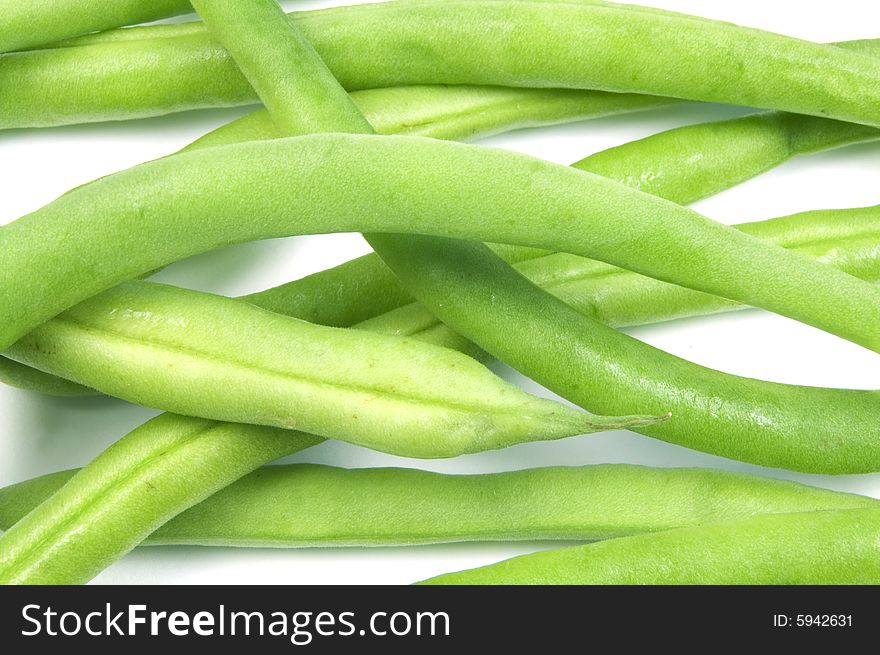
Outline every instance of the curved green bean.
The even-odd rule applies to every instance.
[[[778,109],[880,125],[880,64],[865,55],[726,23],[610,5],[480,0],[465,2],[390,2],[295,14],[294,19],[337,78],[350,90],[419,84],[475,84],[596,89],[667,96]],[[21,126],[140,117],[188,109],[255,102],[255,94],[226,52],[196,25],[165,27],[89,40],[90,45],[8,54],[0,62],[0,85],[9,90],[0,101],[0,124]]]
[[[402,87],[361,91],[351,94],[354,101],[381,133],[411,134],[449,139],[472,138],[507,130],[583,119],[668,105],[675,100],[645,96],[573,90],[515,89],[496,87]],[[334,325],[336,321],[328,318],[325,308],[338,302],[348,313],[343,324],[352,324],[405,303],[411,298],[399,285],[396,279],[377,258],[371,263],[369,259],[342,265],[337,273],[326,272],[309,280],[322,280],[319,291],[304,287],[308,282],[291,287],[286,285],[271,294],[283,305],[291,304],[282,294],[295,293],[296,317],[312,322]],[[52,395],[91,395],[94,391],[0,357],[0,383]],[[276,127],[262,110],[228,124],[227,129],[217,130],[196,141],[190,148],[203,147],[231,140],[255,140],[272,138]],[[511,258],[515,248],[506,248]],[[327,281],[332,274],[333,284]]]
[[[880,577],[880,509],[866,508],[768,515],[710,525],[614,539],[584,546],[547,551],[526,555],[483,567],[431,578],[421,584],[788,584],[879,584]]]
[[[192,11],[188,0],[99,0],[0,0],[0,53],[24,49],[47,44],[96,31],[105,30],[122,26],[151,21]]]
[[[661,469],[629,465],[597,465],[581,467],[551,467],[492,474],[451,475],[401,468],[342,469],[326,466],[300,464],[264,467],[246,476],[174,518],[146,538],[142,545],[189,545],[265,547],[393,546],[473,541],[548,540],[596,540],[728,521],[755,515],[879,506],[876,499],[767,478],[710,469]],[[0,489],[0,531],[10,527],[70,480],[76,471],[61,471]]]
[[[115,284],[189,255],[246,240],[331,231],[376,231],[424,233],[551,248],[595,257],[660,279],[771,310],[827,330],[871,348],[880,347],[880,291],[865,282],[719,224],[692,211],[594,175],[509,152],[419,138],[327,134],[219,147],[172,156],[111,175],[71,192],[0,231],[0,304],[4,309],[0,341],[6,347],[49,318]],[[217,193],[217,185],[235,187],[235,193]],[[529,216],[527,225],[512,217]],[[289,180],[280,189],[275,180]]]

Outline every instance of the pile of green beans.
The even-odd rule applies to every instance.
[[[878,139],[879,41],[822,45],[666,11],[587,0],[403,0],[285,16],[275,0],[166,2],[101,11],[101,2],[66,1],[71,20],[42,6],[31,29],[16,31],[17,12],[0,31],[0,76],[9,91],[0,101],[0,127],[40,126],[147,116],[194,108],[262,102],[265,108],[204,136],[182,152],[87,184],[0,230],[0,380],[58,396],[100,392],[170,411],[133,431],[80,471],[60,472],[0,491],[0,583],[83,583],[139,543],[301,546],[410,544],[481,540],[568,539],[608,541],[524,557],[427,581],[431,583],[876,583],[877,509],[873,499],[718,471],[606,466],[457,477],[403,470],[346,471],[314,466],[258,467],[332,437],[403,456],[443,457],[617,427],[742,461],[822,474],[880,471],[880,392],[783,385],[723,374],[668,355],[615,331],[618,327],[755,306],[807,323],[880,353],[877,208],[820,211],[727,228],[681,206],[753,177],[797,155]],[[132,280],[186,256],[250,239],[360,230],[377,253],[277,288],[235,300]],[[413,137],[469,138],[514,128],[666,106],[686,99],[775,109],[724,122],[684,127],[593,155],[568,168],[506,152]],[[472,360],[498,358],[595,415],[521,393]],[[204,21],[70,36],[194,10]]]
[[[648,417],[599,417],[529,395],[492,374],[487,368],[456,352],[417,341],[318,326],[225,298],[147,282],[129,282],[102,293],[37,328],[7,351],[10,356],[121,398],[189,416],[301,430],[403,456],[446,457],[498,448],[525,441],[560,438],[605,429],[616,429],[654,420]]]

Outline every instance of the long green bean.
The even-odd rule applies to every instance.
[[[481,0],[465,2],[390,2],[294,14],[295,22],[348,90],[436,83],[575,88],[634,92],[786,110],[878,125],[880,64],[866,55],[719,22],[610,5]],[[253,103],[256,95],[226,52],[197,25],[121,30],[122,34],[86,39],[90,45],[7,54],[0,61],[0,85],[9,90],[0,101],[0,124],[11,126],[41,125],[147,116],[186,109]]]
[[[147,2],[140,0],[0,0],[0,53],[24,49],[47,44],[96,31],[151,21],[192,11],[188,0],[151,0]]]
[[[435,577],[422,584],[811,584],[879,584],[880,577],[880,509],[861,509],[821,511],[759,516],[717,524],[614,539],[585,546],[546,551],[511,559],[484,567]]]
[[[35,329],[5,353],[12,358],[123,399],[189,416],[301,430],[404,456],[421,457],[449,457],[541,438],[552,439],[654,420],[647,417],[597,417],[524,393],[460,353],[419,342],[318,326],[226,298],[145,282],[128,282],[96,296]]]
[[[345,469],[303,464],[260,468],[169,521],[144,540],[143,545],[195,545],[281,547],[386,546],[472,541],[553,540],[598,540],[732,520],[760,514],[875,507],[879,500],[767,478],[710,469],[661,469],[629,465],[603,465],[541,468],[493,474],[449,475],[402,468]],[[0,531],[9,528],[71,479],[76,471],[61,471],[0,489]]]
[[[595,257],[656,278],[772,310],[817,326],[871,348],[880,347],[880,291],[867,283],[751,237],[681,207],[604,178],[509,152],[426,139],[328,134],[216,147],[169,157],[114,174],[80,188],[0,230],[0,300],[4,310],[0,341],[4,348],[56,314],[117,283],[190,255],[241,241],[297,234],[352,230],[423,233],[545,247]],[[235,186],[235,193],[216,193],[217,186]],[[527,225],[512,217],[529,216]],[[274,182],[279,179],[289,180],[281,188]]]

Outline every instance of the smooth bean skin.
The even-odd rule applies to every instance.
[[[140,0],[0,0],[0,52],[8,52],[48,44],[80,35],[191,12],[192,8],[187,0],[151,0],[147,2]]]
[[[706,526],[625,537],[582,546],[534,553],[480,568],[438,576],[420,584],[564,584],[596,585],[601,584],[729,584],[782,585],[879,584],[880,577],[880,509],[864,508],[760,516]]]
[[[643,139],[595,153],[571,166],[623,182],[645,192],[683,204],[688,204],[720,192],[786,162],[793,157],[878,139],[880,132],[873,128],[830,120],[781,112],[762,112],[734,119],[681,127],[656,134]]]
[[[497,87],[403,87],[362,91],[351,94],[354,101],[381,133],[414,134],[438,138],[474,138],[512,129],[557,123],[664,106],[676,101],[646,96],[572,90],[512,89]],[[323,272],[300,281],[294,286],[286,285],[263,296],[265,302],[271,296],[281,307],[296,306],[295,317],[325,325],[338,325],[339,318],[327,307],[337,304],[345,310],[341,325],[350,325],[408,302],[411,298],[377,257],[370,257],[341,265],[335,272]],[[64,396],[93,395],[95,391],[0,357],[0,382],[44,394]],[[205,147],[222,142],[269,139],[276,136],[277,128],[264,109],[210,133],[190,147]],[[515,259],[515,248],[506,247],[508,260]]]
[[[768,309],[813,325],[871,348],[880,347],[880,292],[870,284],[717,223],[690,210],[601,177],[510,152],[420,138],[329,134],[218,147],[164,158],[104,178],[73,191],[0,230],[0,300],[4,309],[0,343],[7,346],[56,314],[112,285],[193,254],[242,241],[298,234],[349,231],[421,233],[535,246],[592,256],[656,278]],[[235,193],[216,193],[217,186],[235,189]],[[290,181],[279,189],[276,179]],[[527,224],[514,217],[529,216]]]
[[[878,506],[874,499],[773,479],[709,469],[662,469],[629,465],[599,465],[579,467],[552,467],[491,474],[451,475],[401,468],[342,469],[326,466],[302,464],[262,467],[174,518],[146,538],[142,545],[187,545],[259,547],[395,546],[474,541],[556,540],[597,540],[727,521],[758,515]],[[66,483],[77,471],[61,471],[0,489],[0,530],[8,528]]]
[[[769,112],[725,121],[692,125],[670,130],[589,156],[573,165],[680,203],[694,202],[780,164],[794,156],[874,139],[880,132],[863,126],[801,116]],[[593,104],[579,96],[592,93],[575,91],[456,87],[402,88],[358,92],[351,96],[382,133],[411,133],[441,138],[465,138],[512,129],[536,122],[572,119],[586,116],[589,111],[604,112],[635,108],[627,103],[612,104],[618,94],[600,94]],[[290,293],[299,319],[330,325],[323,309],[336,302],[347,308],[346,325],[360,322],[410,302],[411,298],[376,255],[368,255],[341,267],[269,292],[279,306],[285,305],[284,295]],[[627,317],[614,319],[615,312],[604,311],[613,296],[624,291],[609,279],[601,309],[615,326],[632,325],[684,315],[701,307],[736,308],[736,303],[709,300],[703,293],[674,292],[676,298],[690,297],[698,305],[683,303],[678,314],[669,313],[675,298],[662,302],[648,291],[670,290],[669,284],[637,282],[645,292],[639,302],[627,303],[636,310]],[[280,133],[264,109],[213,131],[187,148],[191,149],[278,137]],[[44,393],[71,395],[90,391],[0,358],[0,381]],[[858,266],[845,265],[847,273],[874,280],[873,271],[859,272],[859,266],[869,265],[874,252],[868,244],[850,244],[829,244],[820,258],[827,262],[858,261]],[[495,250],[512,263],[525,256],[523,248],[494,245]],[[552,256],[538,263],[545,267],[561,264],[560,278],[566,274],[573,258]],[[577,300],[577,293],[565,295],[567,301]],[[457,338],[466,349],[467,341]]]
[[[784,110],[873,125],[880,125],[880,64],[868,56],[765,32],[686,16],[587,3],[507,2],[481,0],[466,2],[389,2],[295,14],[294,20],[343,86],[351,90],[420,84],[462,84],[593,89],[692,99]],[[226,51],[197,26],[172,27],[143,30],[122,30],[129,34],[91,39],[91,45],[9,54],[0,63],[0,85],[12,91],[0,101],[0,123],[11,126],[29,114],[28,126],[149,116],[187,109],[246,104],[255,101],[255,94]]]
[[[129,282],[118,286],[41,325],[5,353],[12,359],[126,400],[188,416],[301,430],[408,457],[449,457],[542,438],[559,438],[601,429],[617,429],[652,419],[645,417],[601,418],[526,394],[461,353],[412,340],[314,325],[226,298],[147,282]]]

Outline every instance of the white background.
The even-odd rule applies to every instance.
[[[136,550],[96,579],[105,583],[408,583],[439,573],[484,564],[540,548],[548,544],[474,544],[364,550],[247,550],[192,548],[153,548]],[[100,176],[174,151],[209,130],[243,114],[245,109],[195,112],[135,122],[0,132],[0,224],[44,205],[67,189]],[[683,357],[731,373],[793,383],[873,389],[880,388],[880,356],[806,326],[756,310],[731,315],[678,321],[629,331],[638,338]],[[395,465],[453,472],[489,472],[537,466],[623,462],[667,466],[710,466],[786,478],[880,497],[880,475],[830,477],[799,475],[749,466],[694,452],[629,433],[618,432],[515,447],[504,451],[431,462],[390,457],[337,442],[328,442],[290,459],[352,467]],[[110,399],[53,399],[0,387],[0,486],[49,472],[84,465],[114,441],[157,412]],[[880,204],[880,144],[868,144],[803,158],[695,206],[700,211],[724,223],[757,220],[804,210]],[[174,265],[158,276],[161,281],[234,296],[268,287],[332,266],[368,250],[359,235],[333,235],[248,244],[200,256]],[[880,37],[880,4],[872,0],[803,1],[761,0],[645,0],[644,4],[703,15],[819,41]],[[484,140],[486,144],[520,151],[568,164],[596,151],[676,126],[738,115],[745,110],[718,106],[684,106],[659,111],[515,133]],[[532,391],[547,393],[499,365],[496,370]],[[287,8],[329,6],[328,2],[287,2]]]

